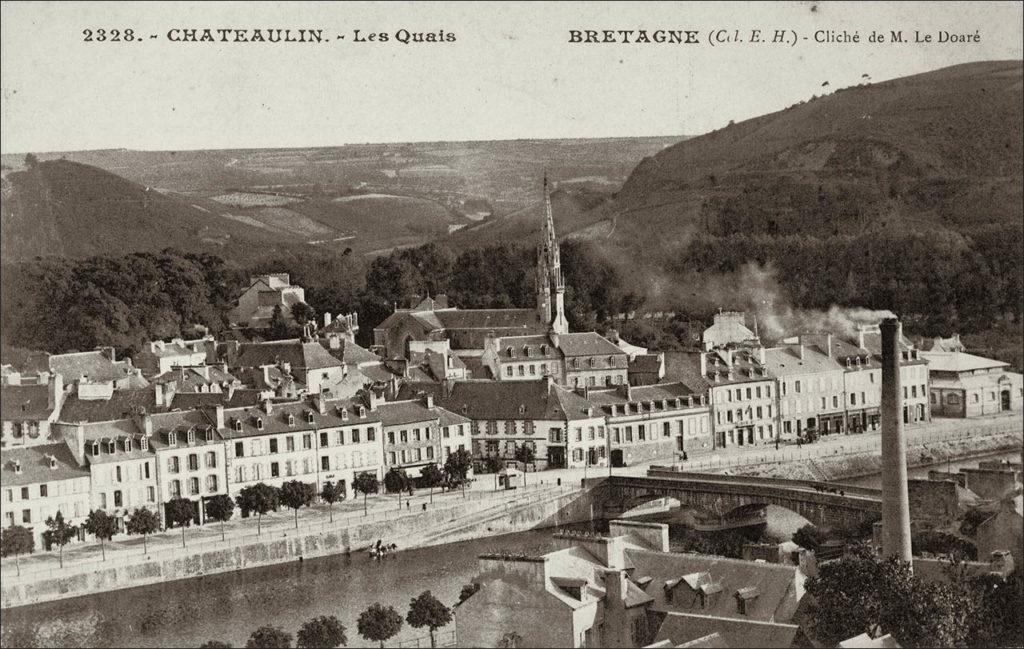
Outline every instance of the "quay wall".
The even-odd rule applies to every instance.
[[[593,514],[593,501],[590,489],[573,488],[563,492],[532,494],[527,498],[482,509],[470,502],[445,509],[430,510],[390,520],[380,520],[306,533],[302,530],[251,535],[218,543],[218,547],[174,548],[162,547],[146,555],[112,556],[98,566],[67,565],[64,569],[47,570],[19,577],[6,570],[0,588],[0,607],[9,608],[176,580],[363,550],[379,539],[401,539],[401,549],[410,549],[590,520]]]

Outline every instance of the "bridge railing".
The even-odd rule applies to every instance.
[[[723,483],[756,486],[771,486],[809,489],[819,492],[874,498],[879,498],[882,490],[865,487],[842,485],[827,482],[764,477],[739,476],[677,471],[671,467],[653,466],[647,472],[648,477],[664,478],[714,483]]]

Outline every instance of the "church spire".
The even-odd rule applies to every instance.
[[[544,221],[538,251],[537,286],[537,305],[538,315],[542,322],[549,324],[551,329],[557,333],[568,333],[568,325],[564,313],[564,281],[560,266],[560,254],[557,236],[555,232],[548,180],[545,173],[543,186],[544,194]]]

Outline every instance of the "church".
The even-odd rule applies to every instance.
[[[411,309],[397,309],[374,330],[374,343],[379,352],[389,359],[408,359],[415,354],[430,351],[444,355],[456,355],[468,368],[473,378],[503,378],[503,373],[491,362],[485,363],[485,351],[496,349],[504,341],[513,341],[518,351],[524,339],[546,345],[563,361],[557,350],[563,342],[585,342],[580,337],[592,338],[599,348],[586,350],[600,356],[602,365],[620,365],[625,376],[626,355],[614,345],[595,333],[570,334],[564,305],[565,283],[561,270],[559,246],[555,230],[548,183],[544,178],[544,223],[538,249],[538,265],[535,309],[460,309],[448,305],[445,297],[427,298]],[[555,376],[564,380],[565,371],[551,371]],[[598,339],[607,343],[600,346]]]

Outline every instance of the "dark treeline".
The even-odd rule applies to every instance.
[[[946,231],[866,233],[858,236],[809,237],[803,236],[774,237],[737,234],[694,237],[679,256],[681,262],[671,271],[680,277],[693,272],[731,273],[750,261],[771,265],[795,306],[826,310],[833,304],[889,309],[900,315],[916,335],[948,335],[953,332],[972,333],[986,330],[1005,315],[1018,322],[1024,309],[1024,286],[1020,255],[1024,240],[1020,224],[982,226],[967,236]]]
[[[202,325],[216,336],[228,328],[227,315],[251,275],[268,272],[289,272],[292,282],[305,287],[306,299],[317,315],[359,312],[361,343],[370,343],[373,329],[397,307],[406,307],[421,296],[447,294],[450,304],[465,308],[534,307],[536,250],[508,244],[468,249],[458,254],[435,244],[398,250],[369,262],[348,252],[341,254],[294,255],[262,261],[248,269],[230,266],[218,257],[165,250],[159,253],[139,253],[118,257],[95,257],[82,260],[44,259],[3,266],[2,333],[4,348],[42,349],[53,353],[88,350],[101,346],[114,346],[120,354],[133,355],[146,341],[194,334],[195,325]],[[640,306],[642,299],[626,288],[619,274],[588,245],[569,241],[562,246],[563,269],[567,282],[566,307],[570,326],[577,330],[600,328],[609,315]]]

